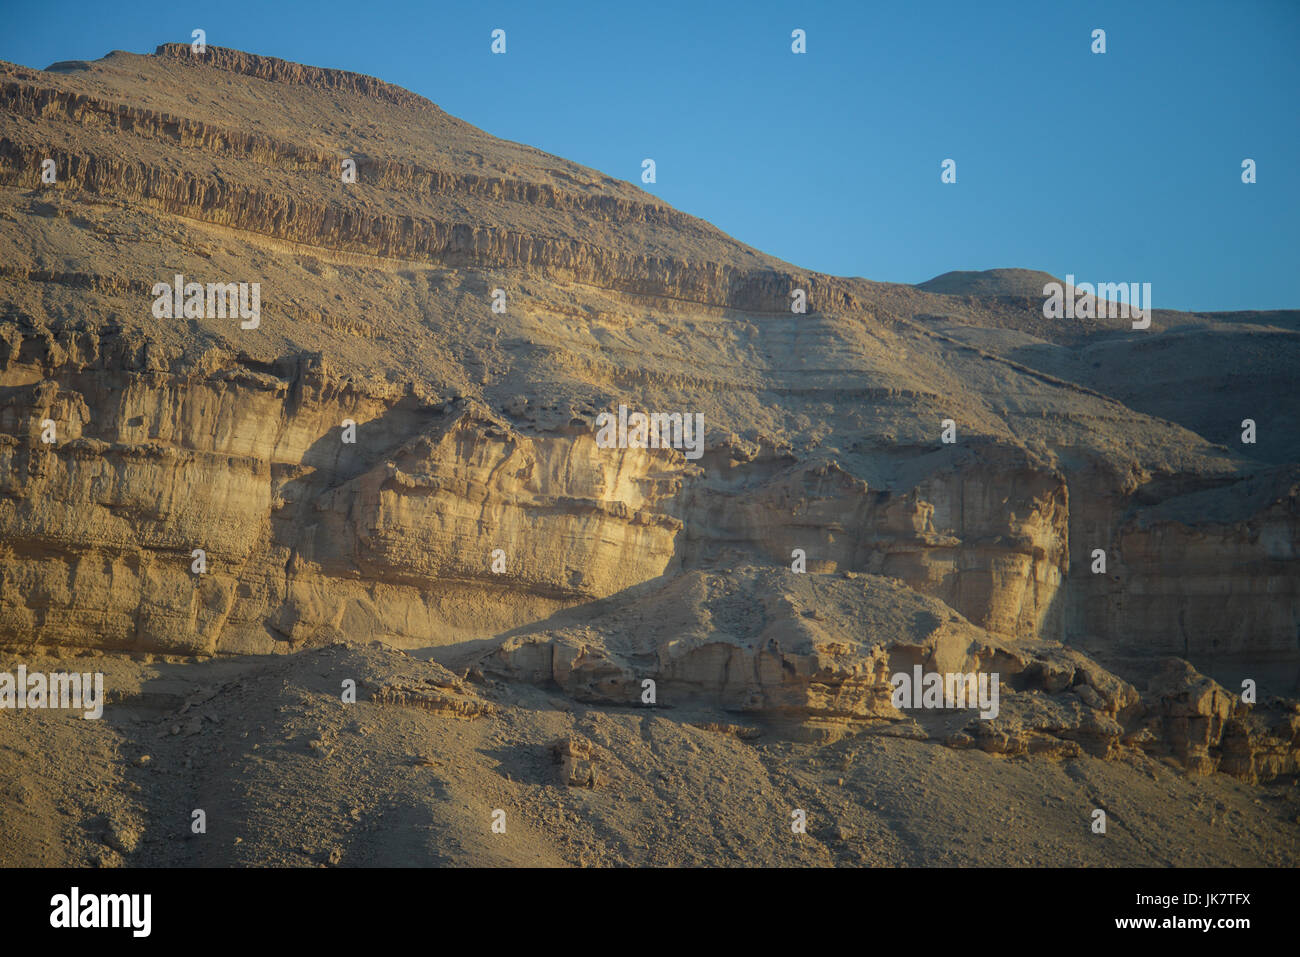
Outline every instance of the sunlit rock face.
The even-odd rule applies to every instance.
[[[1203,678],[1227,687],[1252,668],[1275,695],[1292,694],[1300,659],[1296,414],[1294,313],[1220,318],[1160,312],[1141,334],[1122,321],[1046,319],[1031,290],[1044,276],[1021,270],[947,275],[921,288],[816,274],[765,256],[628,183],[472,128],[411,93],[371,78],[232,51],[167,45],[151,57],[125,54],[38,71],[0,63],[0,340],[0,643],[189,654],[286,652],[354,637],[412,649],[485,643],[481,668],[607,702],[635,701],[648,678],[666,695],[786,722],[835,725],[908,719],[891,701],[890,675],[912,666],[1004,675],[1003,723],[915,732],[994,753],[1115,754],[1129,747],[1165,748],[1197,767],[1264,779],[1295,765],[1285,700],[1263,725],[1221,702],[1169,703]],[[702,451],[598,442],[597,417],[618,408],[701,417]],[[158,284],[258,284],[257,323],[207,307],[157,310]],[[1238,385],[1247,363],[1265,363],[1270,394],[1242,394],[1262,437],[1251,446],[1226,427],[1215,375]],[[1195,667],[1143,690],[1170,655]]]

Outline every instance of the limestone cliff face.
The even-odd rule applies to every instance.
[[[576,238],[540,235],[480,223],[430,218],[417,202],[426,196],[442,203],[454,196],[490,204],[513,203],[550,211],[576,221],[630,227],[654,225],[680,236],[719,236],[716,230],[667,206],[603,194],[585,194],[552,186],[363,156],[356,159],[359,181],[381,196],[407,199],[396,207],[418,210],[414,215],[395,214],[393,206],[294,196],[119,155],[113,134],[135,137],[147,158],[167,147],[202,153],[291,174],[316,173],[324,184],[339,178],[341,155],[255,133],[16,80],[0,82],[0,109],[27,120],[59,120],[79,127],[76,148],[62,149],[48,143],[28,145],[0,136],[0,184],[33,188],[39,186],[43,160],[52,159],[65,186],[148,205],[172,214],[284,240],[349,252],[460,265],[528,268],[565,281],[579,281],[638,295],[660,296],[762,312],[788,309],[792,289],[804,289],[816,309],[864,307],[844,282],[827,277],[770,268],[757,270],[720,263],[626,252]],[[271,81],[307,85],[319,90],[343,90],[441,114],[431,103],[371,78],[213,48],[204,63]],[[189,48],[172,45],[158,52],[188,62]]]
[[[625,700],[649,676],[673,693],[784,721],[901,720],[886,695],[889,669],[920,661],[1004,673],[1021,686],[1011,725],[926,730],[953,744],[1003,753],[1123,750],[1145,740],[1247,778],[1286,773],[1295,737],[1231,711],[1208,737],[1175,721],[1158,687],[1141,700],[1117,662],[1178,656],[1225,682],[1251,671],[1284,695],[1300,670],[1300,577],[1295,466],[1277,446],[1258,456],[1193,429],[1215,417],[1196,410],[1174,423],[1135,410],[1160,406],[1129,378],[1122,402],[1100,372],[1081,373],[1068,353],[1117,348],[1135,333],[1098,321],[1067,329],[1044,323],[1032,299],[964,289],[960,275],[929,290],[814,274],[767,257],[624,182],[477,131],[416,96],[375,79],[216,48],[199,57],[174,44],[147,58],[124,54],[37,71],[0,63],[0,212],[6,255],[0,266],[0,643],[196,654],[286,651],[350,636],[421,648],[488,641],[484,667],[608,700]],[[704,416],[705,452],[597,446],[595,417],[618,406]],[[154,317],[152,288],[180,274],[194,283],[259,282],[263,315],[254,330],[224,316]],[[656,593],[638,619],[677,621],[684,633],[610,645],[607,618],[586,638],[554,619],[680,580],[696,585]],[[763,567],[760,592],[716,606],[746,628],[675,619],[673,605],[715,602],[700,577]],[[894,596],[877,607],[819,587],[858,574]],[[1295,347],[1294,316],[1263,316],[1274,352]],[[920,634],[890,632],[889,617],[920,617]],[[1215,348],[1229,354],[1242,341],[1226,323]],[[1295,395],[1278,398],[1275,431],[1294,409]],[[341,159],[356,160],[356,182],[340,179]],[[808,311],[791,312],[793,290],[806,291]],[[1150,335],[1186,321],[1167,312]],[[1096,548],[1107,554],[1106,572],[1092,573]]]
[[[1024,636],[1058,632],[1060,612],[1054,603],[1068,567],[1068,495],[1063,476],[1032,465],[1023,455],[1006,448],[988,448],[934,472],[912,488],[874,490],[835,461],[748,463],[711,474],[683,497],[689,513],[688,554],[703,559],[731,551],[759,552],[787,566],[795,549],[803,549],[817,571],[859,570],[903,579],[916,590],[941,599],[963,615],[995,631]]]
[[[68,185],[94,195],[127,198],[173,215],[328,250],[465,267],[530,269],[556,281],[585,283],[632,295],[687,300],[709,306],[772,313],[788,308],[792,291],[802,288],[815,308],[864,308],[839,282],[806,274],[742,269],[729,265],[622,253],[575,239],[542,236],[472,223],[427,220],[335,204],[309,202],[252,187],[238,186],[107,156],[22,147],[0,136],[0,186],[37,187],[42,161],[53,159]],[[429,184],[404,182],[405,177],[381,172],[376,184],[397,194],[412,188],[445,195],[438,187],[450,178],[428,174],[418,177]],[[646,208],[605,209],[598,206],[581,211],[606,223],[622,222],[621,211],[646,219],[654,213]],[[531,202],[526,188],[513,196],[489,186],[476,194],[491,200]],[[317,167],[322,174],[339,163],[334,159]],[[452,194],[469,183],[450,182]],[[562,200],[551,208],[565,208]]]
[[[1172,488],[1166,497],[1142,503],[1143,495],[1098,497],[1077,505],[1072,520],[1074,584],[1069,596],[1066,631],[1077,641],[1093,649],[1106,646],[1124,653],[1176,655],[1236,673],[1275,672],[1284,684],[1296,680],[1296,652],[1300,645],[1300,582],[1296,575],[1297,544],[1300,540],[1300,479],[1294,466],[1261,469],[1254,476],[1226,486]],[[1106,571],[1094,574],[1093,548],[1101,547],[1106,557]]]
[[[530,609],[607,595],[682,567],[733,553],[762,553],[785,565],[796,547],[812,557],[812,571],[866,570],[899,578],[995,631],[1027,636],[1056,628],[1053,601],[1066,568],[1065,487],[1060,477],[1032,469],[1023,457],[994,450],[931,476],[907,494],[874,491],[835,463],[736,463],[716,449],[700,469],[675,450],[597,448],[590,425],[580,422],[556,434],[524,435],[472,402],[440,400],[397,389],[374,393],[336,377],[317,358],[261,369],[226,355],[208,355],[205,376],[151,371],[122,343],[105,355],[84,340],[73,348],[94,366],[58,375],[12,360],[0,381],[15,386],[4,412],[7,497],[0,505],[4,541],[45,551],[57,544],[66,554],[42,557],[23,577],[68,576],[80,553],[103,551],[126,561],[106,565],[96,590],[119,596],[97,628],[88,628],[69,590],[66,622],[13,609],[9,636],[46,642],[196,651],[273,648],[345,632],[409,643],[440,643],[463,631],[455,617],[393,609],[373,589],[403,589],[399,604],[426,607],[427,593],[460,587],[498,592],[473,619],[485,634],[525,621],[502,598],[519,593],[531,596]],[[197,578],[189,569],[192,549],[204,549],[209,571]],[[159,590],[145,611],[133,602],[151,580]],[[41,441],[41,422],[57,422],[56,442]],[[344,442],[344,421],[355,423],[355,442]]]
[[[266,651],[343,632],[407,643],[437,643],[466,629],[459,607],[477,598],[482,607],[469,617],[477,635],[508,627],[562,602],[602,596],[665,572],[674,561],[674,539],[682,524],[660,508],[680,483],[675,466],[653,450],[597,450],[592,435],[525,437],[468,401],[437,401],[396,389],[376,394],[336,381],[317,362],[266,373],[228,360],[201,377],[126,369],[127,356],[100,356],[107,367],[70,376],[67,386],[12,365],[2,381],[15,384],[2,417],[0,535],[7,561],[0,622],[6,640],[193,653],[233,650]],[[41,441],[41,422],[57,422],[56,442]],[[205,551],[207,571],[194,574],[192,550]],[[356,443],[342,440],[346,420],[355,424]],[[494,570],[491,552],[501,547],[503,563]],[[522,609],[499,596],[522,595]],[[456,588],[466,592],[440,611]]]

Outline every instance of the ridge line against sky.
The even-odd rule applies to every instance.
[[[1095,2],[906,5],[902,10],[858,3],[653,3],[616,9],[597,4],[320,2],[308,10],[251,2],[175,4],[144,0],[125,9],[85,2],[30,6],[6,0],[0,58],[39,69],[61,60],[100,59],[116,48],[142,54],[204,28],[208,44],[371,75],[418,93],[473,126],[629,181],[755,248],[808,270],[915,284],[949,271],[1025,267],[1090,282],[1151,282],[1155,307],[1195,311],[1300,308],[1295,286],[1300,188],[1293,169],[1300,147],[1300,3],[1281,0],[1131,4]],[[507,30],[507,53],[491,54],[491,30]],[[641,184],[642,159],[656,161],[657,183]],[[793,29],[806,30],[807,54],[791,53]],[[1258,182],[1241,183],[1241,162],[1256,160]],[[956,160],[957,183],[940,183],[941,163]],[[1090,51],[1095,28],[1106,30],[1106,53]]]

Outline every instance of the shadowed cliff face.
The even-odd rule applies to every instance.
[[[1150,331],[1133,331],[1126,320],[1046,320],[1031,290],[1043,273],[949,274],[918,288],[817,274],[765,256],[629,184],[520,145],[498,140],[379,80],[221,49],[166,45],[147,58],[123,53],[40,72],[0,63],[0,505],[0,640],[6,644],[196,654],[292,651],[345,639],[375,639],[403,648],[472,648],[490,671],[610,702],[632,697],[648,676],[695,699],[797,721],[898,720],[884,679],[892,668],[924,663],[1023,676],[1007,691],[1068,697],[1008,711],[1016,725],[996,732],[929,729],[930,737],[995,753],[1161,747],[1211,771],[1234,740],[1233,774],[1256,779],[1294,770],[1294,722],[1255,727],[1213,695],[1185,703],[1201,674],[1162,671],[1155,658],[1175,655],[1227,683],[1251,676],[1275,693],[1291,693],[1300,665],[1300,581],[1294,313],[1223,317],[1157,312]],[[703,415],[705,450],[600,447],[595,417],[616,408]],[[158,317],[156,286],[257,282],[262,310],[254,329],[204,308]],[[806,584],[846,574],[871,575],[878,589],[836,599],[834,638],[787,608]],[[696,637],[623,643],[601,600],[636,602],[643,622],[691,608]],[[759,575],[742,599],[784,625],[712,626],[706,578]],[[1266,379],[1226,400],[1211,384],[1255,360],[1264,336],[1272,362]],[[1255,418],[1260,440],[1242,445],[1237,420]],[[1153,373],[1115,360],[1144,354]],[[875,631],[850,636],[864,614]]]

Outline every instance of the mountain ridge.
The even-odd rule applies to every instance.
[[[833,737],[887,727],[961,751],[1129,761],[1176,758],[1182,768],[1260,782],[1294,773],[1299,729],[1289,700],[1300,665],[1300,438],[1288,431],[1300,345],[1291,311],[1228,317],[1156,310],[1148,331],[1120,319],[1046,319],[1036,270],[951,271],[917,286],[819,274],[772,258],[627,182],[480,131],[413,94],[374,78],[212,47],[199,56],[177,43],[49,72],[0,63],[0,212],[6,254],[0,284],[0,643],[19,650],[237,660],[373,641],[516,686],[536,684],[589,704],[633,706],[647,676],[684,702],[769,724],[773,735]],[[889,669],[905,665],[1004,675],[1006,716],[996,730],[912,719],[889,702]],[[706,441],[698,462],[676,448],[602,447],[596,417],[618,408],[703,416]],[[200,285],[258,284],[258,318],[150,308],[177,278]],[[487,716],[487,705],[401,687],[374,700]],[[1277,702],[1251,710],[1226,689],[1255,679]],[[1238,421],[1258,418],[1258,443],[1242,443]]]

